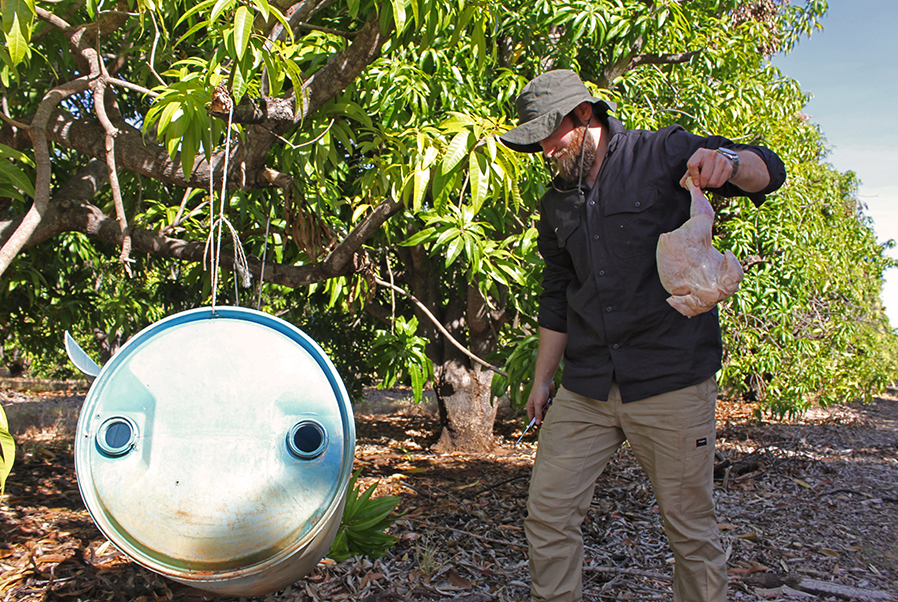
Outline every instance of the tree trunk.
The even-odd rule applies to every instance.
[[[492,431],[497,411],[497,405],[492,403],[490,391],[493,372],[476,367],[472,368],[452,360],[437,369],[435,392],[437,397],[442,429],[440,439],[434,447],[435,451],[442,453],[455,451],[476,452],[490,451],[494,446]]]
[[[438,404],[440,423],[440,437],[433,449],[440,453],[458,451],[481,453],[494,448],[493,429],[497,411],[491,397],[492,371],[473,361],[447,340],[426,315],[415,308],[422,335],[428,338],[427,354],[434,366],[434,391]],[[428,307],[454,339],[479,358],[488,358],[496,351],[498,344],[497,333],[508,316],[504,310],[490,310],[476,283],[470,283],[464,273],[453,273],[454,286],[446,287],[444,278],[422,246],[397,248],[408,284],[418,300]]]
[[[441,436],[434,449],[440,452],[458,451],[475,452],[490,451],[494,446],[493,429],[498,407],[492,402],[491,387],[493,372],[473,362],[454,347],[444,343],[444,361],[435,368],[435,391],[440,412]],[[446,308],[447,327],[461,340],[467,339],[469,349],[482,359],[487,357],[498,348],[496,334],[505,312],[491,313],[475,283],[464,285],[458,296],[448,302]]]

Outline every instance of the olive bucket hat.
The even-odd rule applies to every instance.
[[[597,104],[606,111],[616,108],[615,104],[592,96],[577,74],[570,70],[553,70],[539,75],[528,83],[516,100],[519,119],[519,125],[501,136],[500,140],[507,146],[515,151],[531,153],[540,152],[542,148],[539,143],[551,135],[558,127],[565,116],[581,103],[585,101]]]

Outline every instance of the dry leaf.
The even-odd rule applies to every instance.
[[[721,530],[734,530],[739,528],[738,526],[733,524],[727,523],[718,523],[718,529]]]
[[[765,572],[770,570],[768,566],[755,562],[746,562],[742,561],[744,562],[740,562],[746,572],[745,574],[750,574],[760,572]]]
[[[758,595],[765,599],[770,599],[781,598],[783,590],[783,586],[771,589],[761,588],[754,588],[754,592]]]
[[[455,587],[461,589],[470,589],[473,587],[472,584],[457,574],[453,569],[448,576],[448,581]]]
[[[46,554],[35,559],[39,563],[56,563],[64,561],[68,556],[61,554]]]
[[[470,488],[479,485],[481,482],[480,478],[468,484],[457,487],[455,488],[458,490],[462,490]]]

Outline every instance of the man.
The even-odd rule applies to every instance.
[[[683,186],[687,175],[700,187],[727,196],[746,195],[758,206],[785,181],[785,168],[774,152],[762,147],[735,144],[724,138],[694,136],[677,125],[652,132],[627,129],[608,113],[614,106],[591,96],[575,72],[558,69],[531,80],[517,100],[520,124],[501,138],[506,145],[521,152],[542,152],[559,173],[541,201],[538,248],[545,261],[539,316],[540,342],[528,412],[542,427],[532,476],[525,529],[529,544],[533,602],[581,601],[583,544],[580,526],[592,500],[595,482],[611,456],[626,439],[652,483],[675,560],[673,595],[675,602],[725,602],[727,574],[713,506],[713,467],[715,435],[716,372],[721,366],[722,348],[717,309],[688,319],[669,306],[656,269],[655,251],[659,234],[676,229],[690,217],[690,196]],[[556,394],[553,377],[563,356],[565,361],[561,388]],[[550,398],[554,401],[543,423],[543,413]]]

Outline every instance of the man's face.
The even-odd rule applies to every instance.
[[[585,177],[591,168],[595,159],[596,145],[592,137],[587,137],[587,124],[581,122],[576,126],[570,115],[566,115],[557,129],[547,138],[540,142],[544,156],[552,162],[557,173],[568,182],[576,182]],[[582,169],[581,166],[581,152],[582,154]]]

